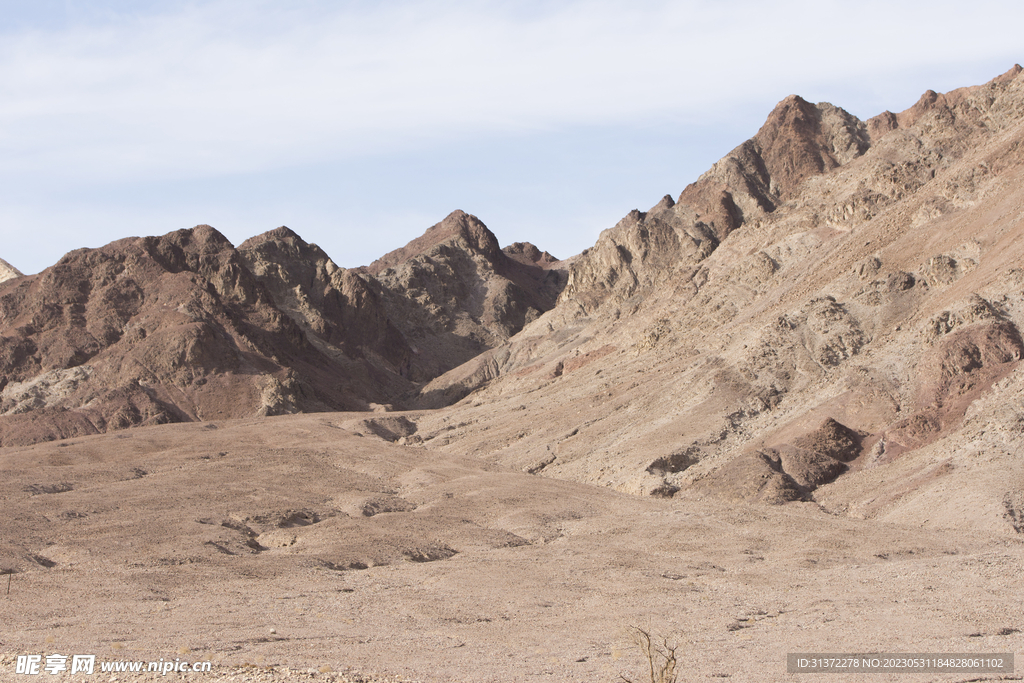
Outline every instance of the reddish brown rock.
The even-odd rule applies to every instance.
[[[386,315],[401,332],[411,347],[410,377],[418,381],[427,381],[503,343],[530,322],[552,307],[565,282],[565,275],[554,258],[530,245],[515,245],[507,249],[512,256],[499,248],[497,239],[478,218],[457,210],[401,249],[391,252],[364,269],[376,292],[380,295]]]
[[[318,246],[309,244],[288,228],[281,227],[245,241],[237,248],[248,268],[269,291],[276,304],[309,333],[352,359],[380,359],[389,371],[404,376],[408,373],[411,351],[401,334],[386,316],[381,299],[364,277],[355,271],[338,267]]]
[[[388,399],[365,370],[361,374],[313,346],[302,328],[275,306],[266,288],[251,274],[243,258],[221,234],[207,225],[158,237],[123,239],[99,249],[76,250],[38,275],[11,280],[0,287],[0,389],[0,442],[6,445],[154,423],[211,419],[286,412],[366,408],[366,401]]]

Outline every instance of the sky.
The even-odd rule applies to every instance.
[[[647,210],[668,193],[674,197],[728,151],[754,134],[777,102],[790,94],[833,103],[862,118],[910,107],[927,88],[942,92],[987,81],[1024,60],[1024,5],[1017,0],[931,1],[676,1],[292,0],[277,2],[258,0],[0,0],[0,257],[29,275],[54,264],[65,252],[135,235],[157,235],[206,223],[235,243],[284,224],[323,248],[341,267],[361,266],[408,242],[457,208],[475,214],[506,244],[527,240],[563,259],[581,251],[632,209]]]

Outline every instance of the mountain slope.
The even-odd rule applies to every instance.
[[[407,377],[411,351],[405,339],[386,316],[379,296],[367,281],[354,271],[340,268],[318,246],[309,244],[288,228],[281,227],[245,241],[237,248],[247,267],[268,290],[277,305],[302,327],[321,348],[331,348],[334,355],[340,353],[349,358],[371,358],[393,374]],[[402,391],[410,388],[403,384]]]
[[[399,416],[354,418],[353,427],[377,437],[490,460],[537,474],[605,485],[633,494],[816,503],[832,512],[938,526],[974,526],[1012,534],[1024,529],[1022,329],[1024,318],[1024,74],[1016,67],[989,83],[940,95],[929,91],[909,110],[861,121],[833,105],[786,97],[753,138],[737,147],[673,200],[669,195],[647,212],[633,211],[583,253],[562,263],[527,243],[504,248],[478,218],[456,211],[413,242],[363,269],[341,270],[318,248],[284,227],[249,240],[237,249],[206,225],[158,238],[129,238],[97,250],[74,251],[50,270],[0,285],[0,437],[6,445],[158,422],[303,411],[419,408]]]
[[[423,406],[444,404],[471,394],[449,412],[422,416],[419,433],[426,445],[460,453],[485,453],[530,471],[657,495],[725,496],[774,502],[810,500],[856,514],[900,517],[957,493],[982,514],[958,516],[948,504],[922,521],[932,524],[974,524],[1013,530],[1021,517],[1020,415],[1024,388],[1019,374],[1024,298],[1019,264],[1024,257],[1021,217],[1024,213],[1024,78],[1018,67],[990,83],[941,96],[927,95],[909,111],[863,124],[834,107],[784,99],[756,138],[740,146],[673,201],[668,197],[647,213],[633,212],[574,261],[558,306],[504,345],[430,382],[422,392]],[[889,481],[884,495],[863,482]],[[452,429],[447,416],[458,413],[462,428]],[[767,134],[784,130],[785,144]],[[984,464],[968,453],[990,453]],[[1006,404],[1020,408],[981,409]]]

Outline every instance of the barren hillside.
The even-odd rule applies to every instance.
[[[426,446],[454,453],[483,453],[525,470],[644,494],[710,496],[775,502],[815,500],[834,512],[908,520],[934,526],[979,526],[1010,531],[1020,528],[1024,461],[1020,452],[1024,389],[1018,369],[1022,351],[1024,216],[1024,78],[1017,67],[988,84],[943,95],[928,93],[911,110],[862,123],[835,107],[787,97],[756,136],[729,154],[674,201],[668,197],[646,213],[633,211],[574,261],[558,305],[504,345],[430,382],[421,393],[424,406],[459,401],[448,411],[422,414],[418,431]]]
[[[401,249],[391,252],[364,269],[381,296],[388,315],[402,331],[414,349],[410,370],[413,380],[426,381],[504,342],[553,306],[564,284],[564,274],[552,256],[527,243],[500,249],[497,239],[480,220],[457,210]]]

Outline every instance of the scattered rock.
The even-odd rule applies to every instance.
[[[385,495],[372,498],[364,503],[362,507],[362,514],[367,517],[371,517],[382,513],[403,512],[409,512],[416,509],[417,505],[398,496],[390,495]]]

